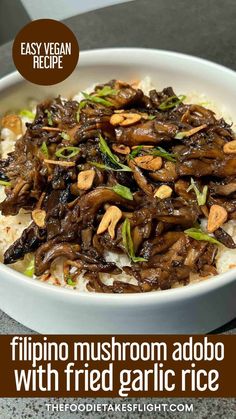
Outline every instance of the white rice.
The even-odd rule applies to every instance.
[[[15,216],[3,216],[0,212],[0,261],[3,261],[3,255],[5,251],[15,240],[21,236],[23,230],[28,226],[31,221],[31,215],[25,211],[21,210],[19,214]],[[225,107],[220,108],[203,93],[190,92],[185,99],[185,103],[201,104],[214,111],[218,118],[223,117],[229,123],[233,123]],[[236,249],[229,249],[220,244],[218,251],[216,265],[218,273],[223,273],[233,268],[236,268]],[[44,275],[39,279],[54,285],[62,286],[71,289],[72,287],[67,285],[64,279],[62,270],[63,260],[57,260],[53,265],[49,278]],[[13,151],[15,143],[18,138],[13,132],[8,129],[4,128],[1,132],[0,154],[2,158],[6,158],[8,153]],[[138,282],[132,277],[123,273],[114,277],[109,274],[105,274],[101,275],[101,279],[105,284],[110,285],[116,280],[134,284]],[[105,256],[106,262],[115,262],[118,267],[129,266],[130,262],[129,258],[125,255],[119,255],[113,252],[106,252]],[[32,256],[28,254],[23,260],[9,266],[18,271],[24,272]],[[146,77],[136,85],[147,94],[153,87],[150,77]],[[236,221],[230,221],[224,225],[224,228],[233,238],[236,242]],[[82,273],[78,278],[77,285],[73,287],[75,290],[87,292],[86,286],[87,282]],[[191,277],[191,283],[206,279],[193,274]],[[4,187],[0,185],[0,203],[4,200],[5,196]],[[80,101],[84,98],[80,91],[72,99]],[[95,85],[92,85],[85,90],[86,94],[92,92]],[[25,117],[22,118],[23,126],[23,130],[26,130],[25,123],[29,121]],[[202,227],[205,228],[207,222],[203,220]],[[179,284],[174,285],[179,287]]]

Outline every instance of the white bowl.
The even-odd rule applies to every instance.
[[[228,272],[192,285],[171,290],[141,294],[114,295],[108,294],[81,293],[49,285],[26,277],[1,264],[0,269],[0,307],[9,315],[26,326],[41,333],[110,334],[195,333],[206,333],[233,319],[236,315],[235,297],[236,293],[236,270],[232,269]],[[96,82],[103,82],[113,78],[128,80],[140,79],[148,75],[158,89],[171,85],[178,93],[195,91],[206,94],[220,106],[226,106],[229,114],[236,119],[235,110],[235,97],[236,73],[226,68],[201,59],[172,52],[143,49],[107,49],[81,52],[78,70],[65,82],[51,88],[32,85],[24,81],[16,72],[0,79],[1,111],[24,105],[28,98],[32,97],[38,100],[58,93],[68,96]]]

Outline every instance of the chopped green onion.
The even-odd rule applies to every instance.
[[[158,147],[153,150],[151,150],[150,154],[157,156],[163,157],[164,158],[169,161],[174,162],[176,162],[176,155],[174,154],[169,153],[164,149],[162,147]]]
[[[211,243],[220,245],[221,243],[213,237],[204,232],[199,228],[191,228],[184,231],[186,235],[187,235],[192,238],[199,241],[207,241]]]
[[[67,276],[66,281],[67,285],[72,286],[76,286],[77,284],[77,282],[73,281],[71,277],[69,276]]]
[[[25,109],[23,109],[19,112],[19,116],[21,117],[25,117],[31,120],[34,120],[35,116],[35,114],[29,110]]]
[[[61,132],[61,134],[60,134],[63,139],[67,141],[70,141],[71,139],[69,135],[70,134],[68,134],[65,132]]]
[[[129,155],[129,158],[133,159],[134,158],[140,153],[143,148],[143,146],[141,145],[139,146],[138,146],[134,149],[132,151]]]
[[[99,134],[99,146],[100,150],[104,155],[108,157],[108,158],[114,166],[116,166],[118,167],[114,169],[110,168],[110,170],[115,170],[119,169],[119,171],[132,171],[129,167],[121,163],[120,162],[118,156],[117,156],[114,154],[113,154],[104,138]]]
[[[110,159],[113,164],[115,164],[119,163],[119,157],[114,154],[113,154],[108,145],[105,139],[99,133],[99,145],[100,151],[104,154]]]
[[[86,100],[90,101],[91,102],[98,103],[108,107],[112,106],[114,105],[110,102],[100,97],[94,95],[90,95],[84,92],[82,92],[82,93]]]
[[[92,102],[101,104],[108,107],[113,106],[113,104],[109,101],[105,99],[104,98],[104,97],[109,96],[113,96],[117,94],[118,94],[119,90],[112,89],[110,86],[104,86],[103,88],[98,90],[94,93],[93,94],[89,94],[85,92],[82,92],[83,95],[86,100]],[[85,106],[86,102],[84,101],[85,102],[81,102],[80,103],[79,109],[77,113],[77,120],[79,123],[80,117],[80,113],[81,109]],[[83,105],[82,103],[83,103],[85,104]]]
[[[149,155],[150,154],[155,156],[159,156],[164,158],[169,161],[174,162],[176,162],[176,155],[168,152],[164,149],[161,147],[156,147],[158,148],[144,150],[144,152],[147,151]],[[141,146],[137,146],[129,155],[129,158],[133,158],[132,159],[138,155],[140,153],[144,146],[143,145],[139,145]]]
[[[128,200],[133,200],[133,196],[129,188],[125,186],[118,184],[116,184],[112,189],[113,191],[122,197]]]
[[[117,170],[118,169],[114,169],[104,164],[92,161],[88,161],[88,163],[100,169],[104,170],[108,170],[119,171],[119,169]]]
[[[148,115],[148,120],[152,120],[156,119],[156,116],[154,115]]]
[[[10,187],[11,186],[11,182],[2,180],[0,180],[0,185],[3,186],[9,186]]]
[[[185,135],[189,132],[185,131],[180,131],[182,132],[178,132],[175,136],[174,138],[180,140],[181,140],[187,136]]]
[[[198,102],[197,104],[204,107],[207,106],[211,105],[211,102],[207,101],[203,102]]]
[[[118,94],[119,92],[119,90],[113,89],[109,86],[104,86],[102,89],[98,90],[97,89],[95,95],[100,97],[113,96]]]
[[[77,119],[77,122],[80,122],[80,117],[81,111],[86,105],[86,101],[84,100],[80,102],[79,105],[78,110],[76,115]]]
[[[47,115],[49,127],[50,126],[54,125],[53,124],[52,117],[52,113],[48,110],[46,108],[45,112]]]
[[[23,273],[27,276],[29,277],[33,277],[35,269],[35,263],[34,256],[31,260]]]
[[[133,241],[131,236],[131,232],[130,221],[126,218],[122,226],[122,234],[123,244],[130,258],[133,262],[144,262],[147,260],[144,258],[140,257],[136,257],[134,252],[134,248]]]
[[[48,148],[46,142],[43,142],[40,148],[41,152],[46,156],[47,159],[49,156]]]
[[[158,108],[161,110],[166,110],[174,108],[178,106],[183,102],[186,97],[187,96],[182,95],[180,96],[172,96],[170,97],[165,101],[160,104]]]
[[[191,184],[187,190],[187,192],[194,190],[194,191],[196,195],[197,201],[199,206],[205,205],[207,197],[208,190],[208,186],[206,184],[203,188],[202,192],[201,193],[197,186],[193,178],[191,178]]]
[[[111,167],[102,163],[100,163],[93,161],[88,161],[88,163],[98,168],[98,169],[110,171],[117,171],[115,172],[126,171],[123,169],[117,168],[117,169],[113,167]]]
[[[193,135],[207,127],[207,125],[205,124],[202,125],[194,128],[189,129],[191,130],[186,131],[182,131],[177,133],[174,138],[177,139],[181,140],[182,139],[186,137],[189,137]]]
[[[55,156],[59,158],[63,158],[68,159],[73,157],[79,154],[80,150],[78,147],[68,146],[69,147],[64,147],[57,150],[55,154]],[[71,154],[64,154],[64,152],[68,152]]]

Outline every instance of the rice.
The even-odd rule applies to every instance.
[[[31,220],[30,214],[22,210],[20,210],[19,214],[15,216],[3,216],[0,212],[0,261],[3,262],[3,255],[6,250],[16,239],[20,237],[23,231],[29,224]],[[29,256],[22,261],[16,262],[15,264],[9,265],[13,268],[19,271],[24,271],[27,265],[29,260]],[[0,185],[0,203],[4,200],[5,196],[4,187]]]
[[[0,261],[3,262],[3,255],[7,248],[16,240],[20,237],[23,231],[31,223],[31,214],[21,210],[17,216],[3,216],[0,212]],[[186,95],[185,103],[190,103],[203,105],[215,112],[218,118],[223,117],[229,124],[234,124],[225,106],[220,108],[203,93],[191,92]],[[220,244],[219,246],[216,263],[218,273],[223,273],[233,268],[236,268],[236,249],[229,249]],[[37,280],[45,281],[51,284],[71,289],[64,279],[63,268],[64,259],[55,260],[49,275],[44,275],[40,278],[33,278]],[[18,138],[13,132],[8,129],[4,128],[1,131],[0,153],[2,158],[6,158],[8,153],[13,151],[15,143]],[[123,272],[119,275],[113,276],[109,274],[102,274],[101,279],[107,285],[112,285],[114,279],[120,281],[131,283],[137,286],[137,281],[132,277]],[[104,256],[107,262],[114,262],[118,267],[129,266],[130,262],[129,258],[125,255],[121,255],[113,252],[106,252]],[[24,259],[9,266],[20,272],[24,272],[32,257],[31,255],[27,255]],[[146,95],[153,87],[151,80],[148,76],[135,85],[142,90]],[[78,291],[88,292],[86,287],[87,281],[83,273],[78,277],[77,285],[72,287]],[[230,234],[236,242],[236,221],[230,221],[224,225],[224,230]],[[195,274],[191,274],[190,281],[192,283],[205,279]],[[4,187],[0,185],[0,203],[4,200],[5,196]],[[80,91],[73,98],[73,100],[81,101],[84,97]],[[84,91],[89,94],[94,90],[95,84],[93,84]],[[22,116],[23,132],[26,128],[25,124],[30,120]],[[206,219],[202,223],[202,229],[206,228]],[[177,282],[174,287],[181,286]],[[73,272],[74,267],[70,271]]]

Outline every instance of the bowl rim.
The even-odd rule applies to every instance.
[[[39,289],[43,292],[56,296],[56,295],[71,299],[77,299],[82,297],[84,301],[96,300],[96,302],[101,304],[110,302],[111,306],[115,301],[116,305],[134,304],[138,301],[140,305],[146,305],[147,302],[152,303],[164,303],[198,296],[209,293],[235,281],[236,277],[236,268],[198,282],[166,290],[143,293],[120,294],[84,292],[53,285],[30,278],[0,262],[0,275],[4,274],[9,277],[14,281],[23,286]],[[127,55],[129,59],[131,54],[137,58],[138,54],[142,54],[142,62],[144,59],[144,55],[155,55],[161,57],[176,59],[196,63],[231,76],[236,79],[236,72],[220,64],[195,56],[172,51],[157,49],[124,47],[126,48],[115,48],[93,49],[80,52],[80,58],[85,59],[85,65],[96,64],[94,60],[98,58],[103,63],[112,63],[119,60],[119,54]],[[0,80],[0,90],[12,87],[15,83],[25,80],[16,70],[4,76]],[[115,53],[115,57],[111,56]]]
[[[230,75],[236,78],[236,71],[221,64],[208,60],[204,58],[192,55],[170,50],[147,48],[119,47],[113,47],[109,48],[104,48],[84,50],[80,51],[80,58],[85,58],[87,61],[86,65],[94,62],[94,56],[101,59],[101,55],[103,55],[103,62],[111,63],[115,61],[111,54],[115,53],[117,61],[120,63],[119,54],[126,54],[130,59],[130,54],[155,54],[164,57],[180,59],[190,62],[191,61],[195,61],[195,62],[213,69],[221,71]],[[24,81],[28,83],[33,84],[26,81],[17,70],[9,73],[0,78],[0,91],[3,87],[6,88],[12,86],[13,82]],[[144,61],[142,56],[142,61]]]

